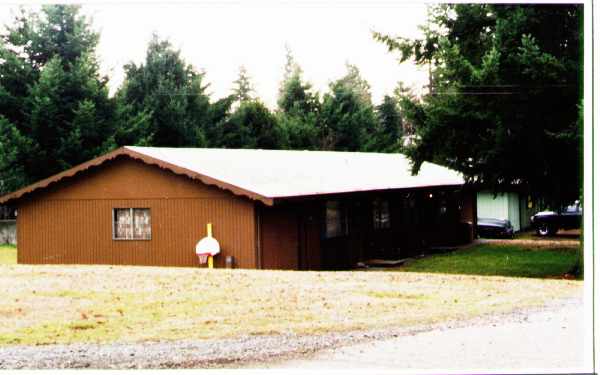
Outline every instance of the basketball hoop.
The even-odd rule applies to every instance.
[[[208,257],[211,255],[208,253],[204,253],[200,254],[197,254],[199,260],[199,264],[202,265],[207,264],[208,260]]]
[[[213,269],[213,257],[220,252],[220,246],[217,240],[212,237],[212,224],[208,222],[207,227],[207,236],[200,240],[196,246],[195,250],[199,260],[200,265],[204,265],[206,264],[208,268]]]

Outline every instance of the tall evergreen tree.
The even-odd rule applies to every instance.
[[[254,89],[249,75],[246,68],[242,65],[239,70],[238,78],[234,82],[233,95],[235,99],[238,103],[242,103],[247,102],[254,100]]]
[[[116,138],[117,144],[151,144],[155,146],[202,146],[206,144],[204,129],[208,125],[210,104],[209,97],[205,92],[207,87],[203,82],[204,73],[197,71],[182,59],[179,51],[174,49],[169,41],[161,39],[155,34],[148,46],[145,62],[139,66],[131,62],[125,66],[126,78],[116,95],[119,105],[123,108],[119,110],[123,115]]]
[[[302,81],[301,71],[298,71],[283,82],[281,94],[278,99],[278,107],[280,111],[289,114],[302,114],[317,113],[319,108],[319,99],[317,94],[311,91],[311,84]]]
[[[292,76],[285,82],[283,90],[278,102],[279,106],[278,117],[280,122],[288,135],[289,143],[289,147],[293,149],[315,149],[319,147],[318,141],[321,123],[320,122],[320,104],[318,94],[312,93],[310,85],[302,82],[300,74],[298,73]]]
[[[7,44],[21,49],[27,58],[28,63],[36,70],[42,69],[51,59],[59,57],[64,69],[68,70],[72,62],[84,55],[94,53],[99,40],[99,33],[92,29],[90,20],[80,14],[80,7],[72,5],[43,5],[40,13],[35,13],[22,8],[11,26],[7,25],[7,32],[3,37]]]
[[[12,25],[7,25],[5,33],[1,35],[0,54],[3,62],[0,66],[0,114],[6,121],[3,126],[10,129],[7,134],[23,146],[14,151],[9,148],[0,148],[0,153],[6,153],[0,159],[14,161],[21,167],[16,171],[0,170],[0,175],[22,173],[10,180],[25,184],[46,177],[102,153],[109,145],[107,138],[113,131],[114,104],[108,97],[107,78],[100,76],[95,50],[99,36],[91,27],[89,20],[79,14],[79,7],[70,5],[45,5],[39,14],[23,10]],[[15,182],[4,186],[16,187]],[[0,164],[0,168],[5,168],[7,164]]]
[[[525,4],[516,5],[494,4],[453,4],[435,6],[430,14],[429,27],[424,27],[424,38],[414,40],[392,37],[375,33],[375,38],[387,44],[390,50],[399,52],[402,60],[413,59],[420,65],[432,64],[432,89],[421,101],[413,100],[410,113],[420,142],[410,152],[415,171],[427,160],[447,165],[462,172],[470,181],[498,190],[510,189],[514,184],[530,187],[530,193],[558,203],[576,199],[580,195],[581,165],[580,128],[577,124],[579,106],[582,96],[582,21],[583,5]]]
[[[7,45],[4,35],[0,39],[0,67],[0,113],[22,131],[25,130],[27,108],[25,104],[25,99],[29,94],[29,89],[36,81],[39,76],[39,71],[35,69],[28,59],[12,50],[15,46]]]
[[[280,84],[278,97],[282,97],[284,93],[286,84],[294,75],[301,75],[302,71],[300,67],[296,61],[290,47],[286,43],[285,48],[286,53],[283,78]]]
[[[315,149],[319,147],[318,139],[319,135],[319,117],[320,107],[319,96],[311,91],[311,84],[302,81],[302,70],[295,61],[288,47],[286,55],[286,62],[283,79],[280,86],[278,101],[278,111],[277,116],[282,127],[286,132],[290,148],[295,149]]]
[[[15,190],[29,182],[27,172],[23,163],[23,154],[31,151],[31,142],[29,138],[22,135],[15,125],[10,122],[0,114],[0,194]]]
[[[324,95],[320,113],[321,128],[321,148],[329,150],[351,151],[370,150],[370,140],[376,130],[377,123],[368,88],[368,83],[363,79],[355,66],[347,64],[347,73],[341,78],[330,84],[330,91]]]
[[[63,63],[61,57],[55,57],[47,62],[38,80],[31,88],[26,101],[28,108],[28,119],[26,135],[32,138],[35,151],[33,155],[37,161],[30,166],[29,171],[36,178],[42,178],[49,174],[57,173],[73,165],[89,160],[105,151],[107,138],[113,131],[113,113],[114,107],[108,96],[108,88],[97,76],[98,67],[89,55],[83,55],[71,64],[68,71],[63,69]]]
[[[360,71],[357,66],[346,62],[346,74],[335,83],[338,85],[342,85],[347,89],[353,92],[363,103],[368,105],[372,105],[372,101],[370,89],[370,85],[367,80],[362,77]]]
[[[415,112],[415,104],[418,100],[410,88],[406,87],[402,82],[399,82],[394,90],[394,98],[398,106],[400,112],[401,130],[401,136],[410,136],[414,134],[414,125],[413,123],[414,119],[420,117]]]
[[[387,152],[398,151],[401,149],[402,121],[396,99],[386,94],[382,103],[375,108],[377,119],[375,130],[371,135],[366,148],[369,150],[380,152]]]
[[[383,132],[390,141],[396,141],[402,134],[402,120],[396,99],[388,95],[386,95],[383,100],[382,104],[376,107],[379,121],[381,123]]]
[[[204,129],[208,147],[223,147],[224,143],[225,131],[229,131],[231,129],[226,129],[226,124],[230,117],[233,104],[235,100],[234,96],[230,94],[230,96],[220,99],[210,105],[208,116],[208,120]]]
[[[284,148],[287,143],[284,132],[274,115],[270,112],[268,108],[258,101],[247,101],[242,103],[223,126],[222,139],[222,146],[229,148],[246,148],[277,149]]]
[[[362,100],[354,91],[350,90],[344,85],[333,83],[330,88],[331,92],[324,95],[320,117],[323,124],[322,128],[321,145],[321,149],[329,150],[348,151],[357,151],[365,149],[368,147],[367,138],[373,131],[376,125],[376,121],[372,107],[365,104]]]

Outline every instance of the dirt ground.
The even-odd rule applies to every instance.
[[[575,248],[581,246],[581,231],[577,229],[575,230],[560,230],[555,236],[543,237],[536,235],[535,231],[531,230],[519,233],[512,239],[492,239],[482,238],[477,241],[484,243],[510,244],[519,245],[530,248],[534,248],[571,247]]]

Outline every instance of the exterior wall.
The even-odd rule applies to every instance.
[[[519,195],[516,193],[507,193],[508,203],[508,219],[512,224],[515,231],[520,231],[522,228],[521,224],[520,211]]]
[[[266,269],[299,269],[299,253],[298,218],[296,213],[287,206],[281,207],[261,208],[261,234],[262,251],[261,268]]]
[[[498,194],[495,198],[492,192],[477,192],[477,215],[481,218],[485,218],[508,219],[508,200],[507,195],[503,194]]]
[[[321,246],[322,206],[320,201],[308,201],[301,204],[290,202],[274,207],[260,206],[258,212],[260,225],[261,268],[268,269],[286,269],[317,270],[321,269]]]
[[[0,220],[0,244],[8,244],[17,245],[17,235],[16,220]]]
[[[348,235],[342,237],[322,240],[322,247],[324,267],[336,269],[354,266],[357,262],[376,258],[383,259],[400,259],[428,252],[429,248],[441,246],[453,246],[471,241],[473,237],[473,216],[474,194],[455,188],[423,188],[390,192],[359,194],[344,198],[348,211],[349,231]],[[374,229],[372,203],[375,198],[380,198],[389,202],[390,210],[390,228],[382,229]]]
[[[476,201],[474,193],[454,188],[450,189],[417,189],[391,192],[342,194],[303,200],[299,202],[289,202],[273,207],[261,207],[260,214],[262,268],[307,269],[345,269],[353,267],[360,261],[376,258],[391,259],[399,259],[426,252],[429,246],[451,246],[472,241],[474,232]],[[347,214],[348,230],[346,234],[332,238],[325,238],[325,208],[327,200],[338,200]],[[376,197],[389,201],[391,228],[374,229],[372,203]],[[414,202],[414,206],[409,206],[406,202],[409,198]],[[443,205],[445,214],[438,215]]]
[[[477,213],[479,218],[491,218],[509,220],[512,224],[515,231],[521,230],[521,218],[519,196],[517,192],[512,192],[500,193],[494,197],[493,193],[486,191],[477,193]]]
[[[206,235],[206,223],[211,222],[213,226],[213,236],[220,242],[221,252],[215,259],[215,267],[225,267],[225,256],[234,256],[235,267],[256,268],[254,205],[251,201],[215,187],[211,187],[165,170],[123,157],[82,174],[24,200],[18,207],[18,263],[119,264],[166,266],[199,266],[194,250],[196,243]],[[152,240],[113,240],[112,209],[119,208],[151,208]]]
[[[533,199],[529,196],[525,194],[520,196],[520,210],[521,230],[529,229],[531,226],[530,217],[534,215],[538,212],[543,210],[543,206],[540,200]]]

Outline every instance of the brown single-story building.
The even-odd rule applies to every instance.
[[[432,246],[450,246],[471,241],[474,235],[476,212],[475,192],[465,187],[462,176],[456,172],[431,163],[424,163],[418,175],[410,174],[410,163],[404,155],[346,152],[128,147],[121,148],[0,198],[0,205],[11,205],[17,209],[18,262],[29,264],[118,264],[164,266],[199,266],[194,247],[206,234],[206,223],[212,223],[213,235],[220,243],[221,253],[215,257],[215,267],[225,267],[227,258],[240,268],[291,269],[344,269],[368,259],[397,259],[425,251]]]

